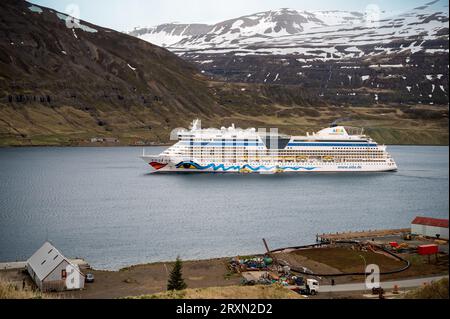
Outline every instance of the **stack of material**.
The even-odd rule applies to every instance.
[[[304,281],[303,277],[292,275],[294,274],[285,274],[279,275],[273,272],[262,271],[264,272],[246,272],[242,273],[243,278],[241,283],[244,285],[266,285],[279,284],[286,287],[291,286],[304,286]]]
[[[273,263],[272,258],[268,257],[253,257],[251,258],[242,259],[238,258],[232,258],[229,264],[231,270],[238,273],[249,271],[259,271],[268,270]]]

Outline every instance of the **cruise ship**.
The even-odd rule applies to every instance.
[[[207,173],[248,173],[271,174],[293,172],[301,173],[308,172],[378,172],[397,171],[397,166],[394,160],[387,151],[386,146],[378,144],[364,133],[362,129],[358,129],[358,133],[351,133],[357,129],[334,125],[315,133],[308,133],[304,136],[289,136],[280,134],[275,130],[266,131],[262,129],[256,130],[255,128],[245,129],[236,128],[234,124],[230,127],[218,129],[202,129],[199,120],[195,120],[189,130],[181,130],[177,132],[178,142],[159,155],[146,155],[145,150],[141,157],[150,167],[151,172],[156,173],[172,172]]]

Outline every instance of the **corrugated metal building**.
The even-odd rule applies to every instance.
[[[449,240],[449,219],[440,219],[424,217],[416,217],[413,221],[411,225],[411,233],[415,235],[421,235],[421,236],[444,239]]]
[[[59,291],[79,289],[84,288],[84,284],[85,276],[80,271],[78,266],[74,265],[49,242],[45,242],[41,248],[40,248],[28,259],[26,267],[28,272],[40,290],[44,292],[49,291]]]

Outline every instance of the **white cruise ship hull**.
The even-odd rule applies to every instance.
[[[254,128],[244,130],[236,128],[233,124],[230,128],[212,129],[202,129],[197,119],[190,130],[182,130],[177,133],[178,142],[159,155],[145,155],[145,149],[141,157],[150,167],[151,173],[165,173],[169,172],[190,173],[231,173],[252,174],[301,173],[328,172],[384,172],[397,170],[397,165],[384,146],[379,145],[360,130],[358,134],[348,134],[355,129],[338,126],[333,126],[312,134],[307,133],[306,136],[287,136],[272,130],[268,134],[264,129],[258,131]]]
[[[289,173],[302,173],[325,172],[388,172],[397,170],[397,165],[392,161],[385,162],[361,163],[328,163],[324,162],[306,163],[288,163],[284,164],[258,163],[238,163],[234,164],[218,163],[205,163],[193,161],[173,161],[151,156],[141,156],[142,159],[149,164],[151,173],[213,173],[266,174]]]

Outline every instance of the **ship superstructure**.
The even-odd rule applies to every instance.
[[[142,159],[150,165],[152,172],[167,172],[256,173],[265,174],[289,172],[374,172],[393,171],[397,170],[397,165],[386,149],[385,145],[379,145],[361,130],[356,133],[350,133],[353,129],[334,125],[321,131],[303,136],[291,136],[280,134],[275,130],[267,131],[263,129],[239,129],[234,126],[218,129],[202,129],[197,119],[192,125],[190,130],[182,130],[177,133],[178,142],[159,155],[147,155],[143,154]]]

